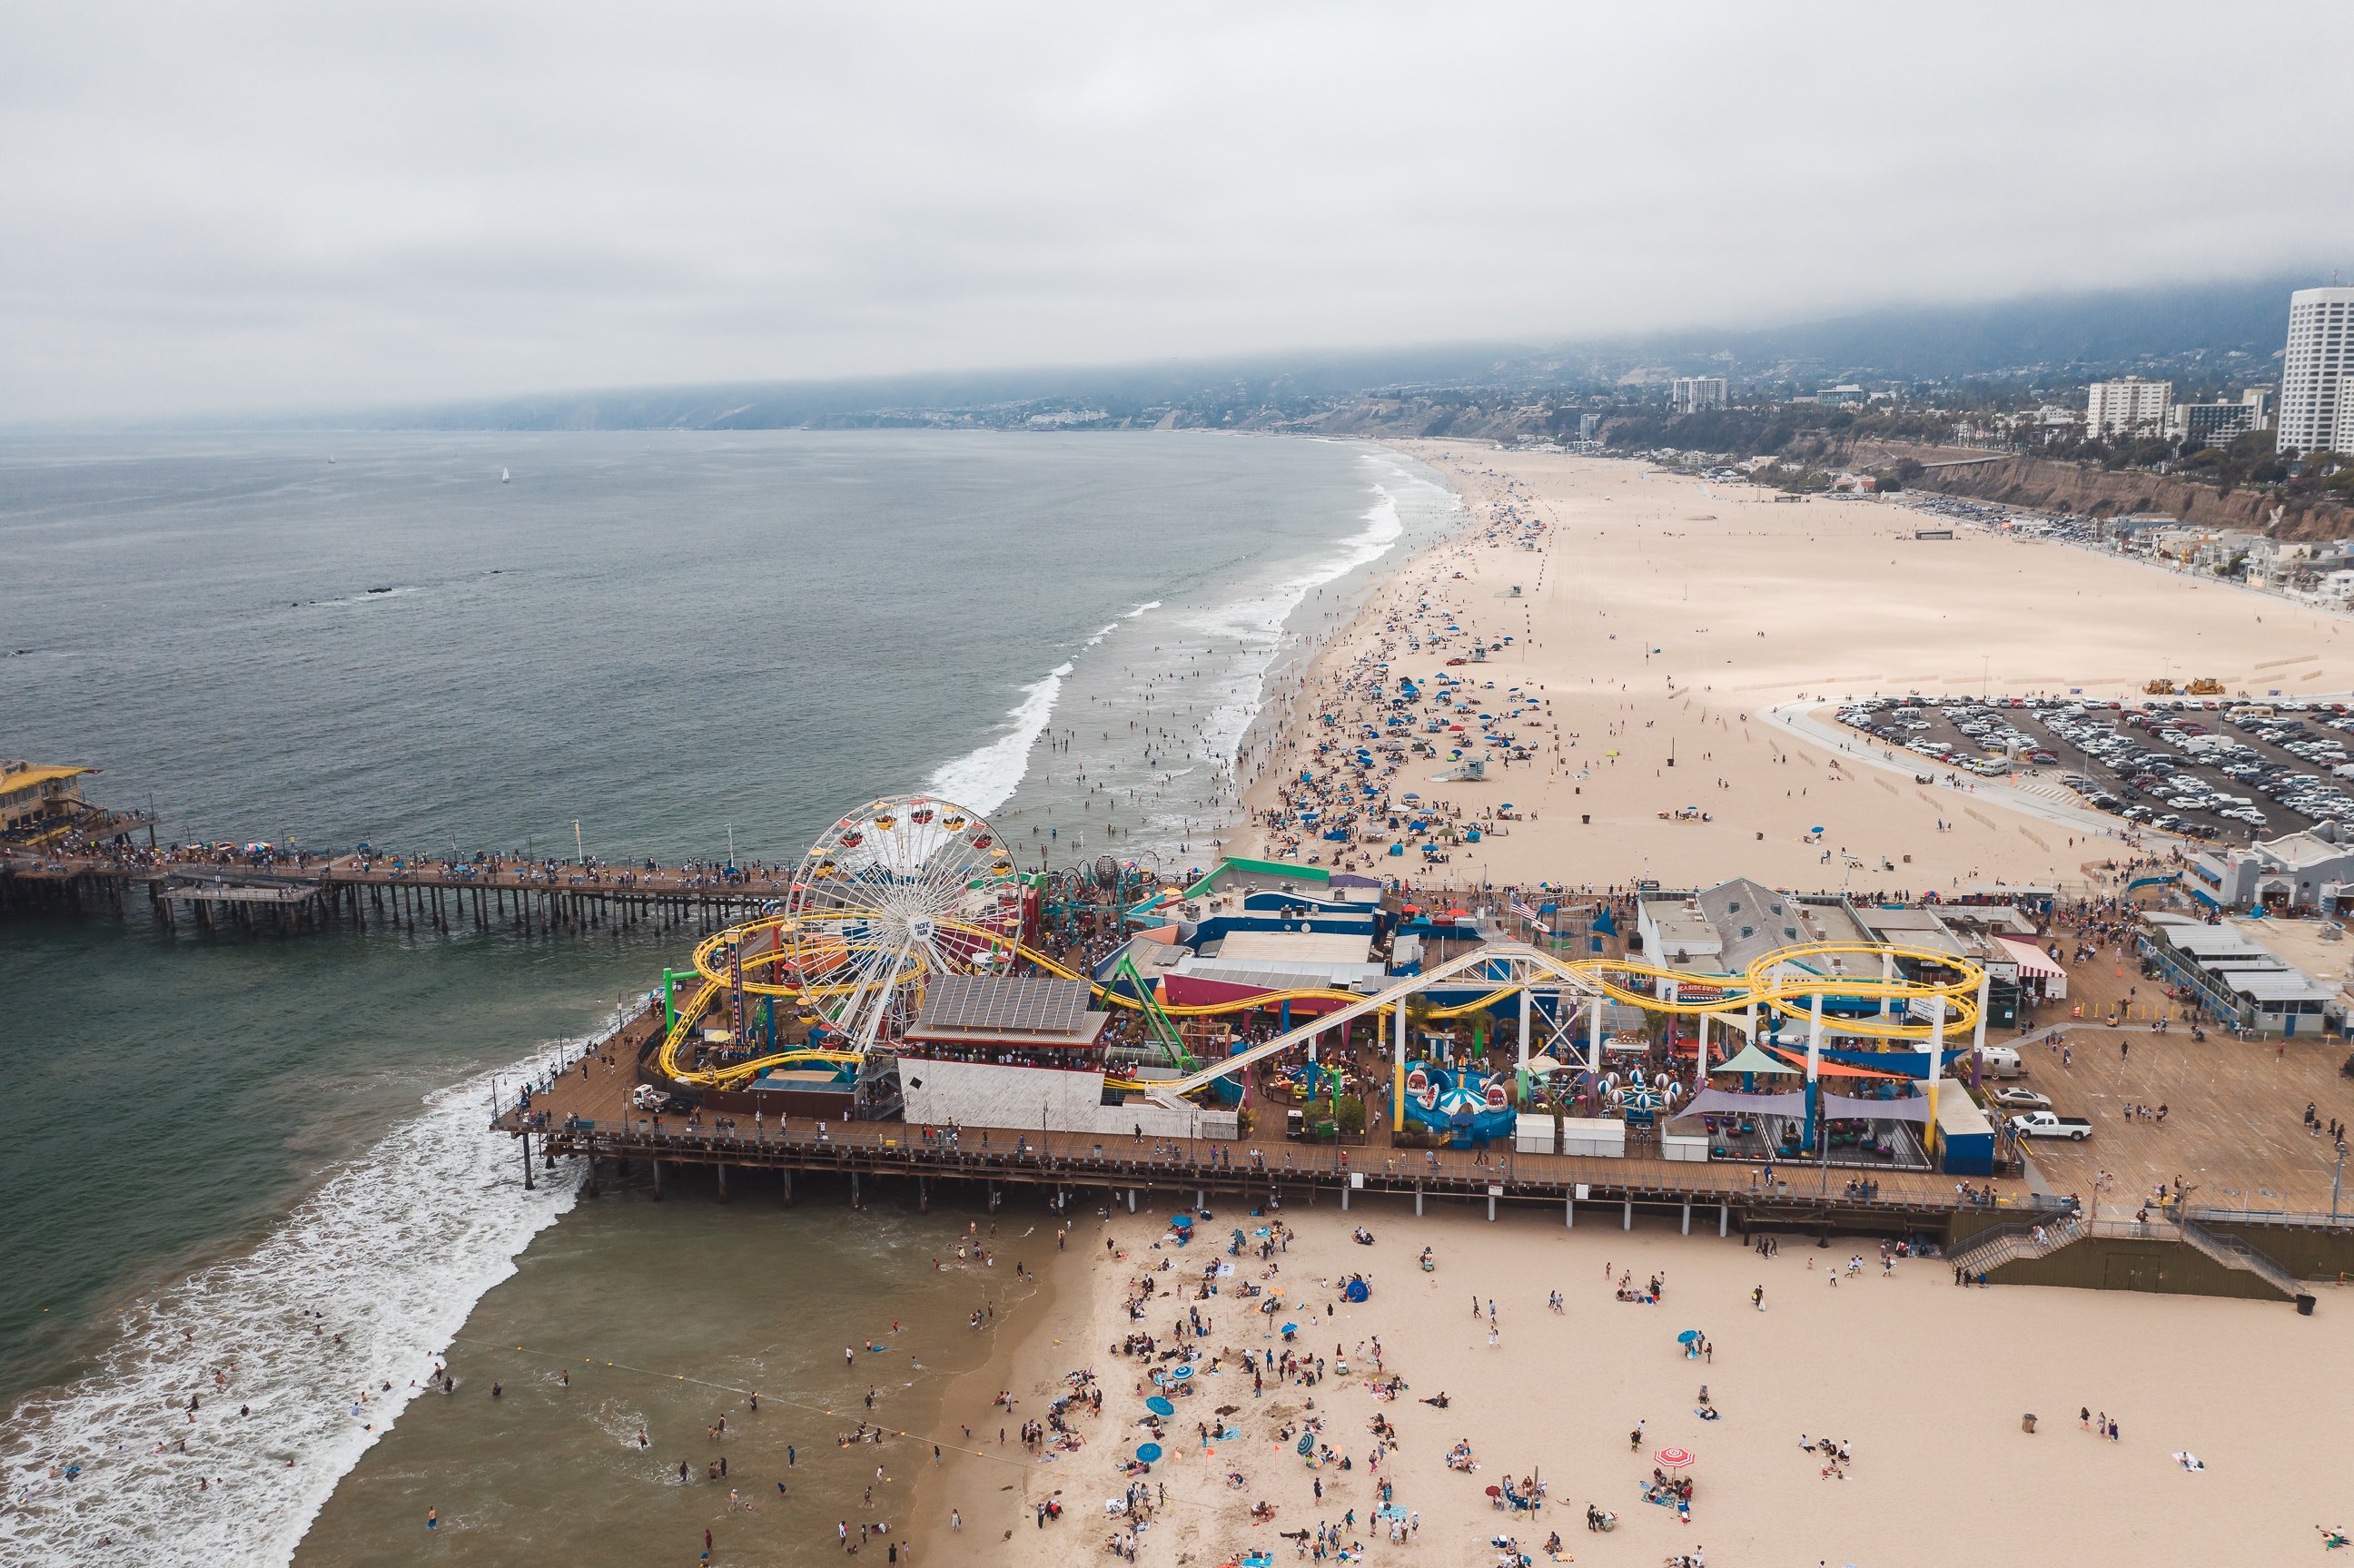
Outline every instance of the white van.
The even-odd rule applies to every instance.
[[[1991,1078],[2014,1078],[2025,1075],[2026,1070],[2017,1049],[2006,1046],[1986,1046],[1978,1051],[1982,1076]]]

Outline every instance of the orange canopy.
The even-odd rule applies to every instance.
[[[1825,1059],[1818,1063],[1817,1071],[1819,1077],[1830,1075],[1909,1079],[1913,1075],[1893,1072],[1882,1072],[1852,1066]],[[1803,1073],[1805,1066],[1805,1053],[1770,1046],[1766,1047],[1770,1054],[1795,1062],[1795,1069]]]

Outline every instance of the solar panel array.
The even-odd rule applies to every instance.
[[[1071,1034],[1083,1029],[1087,996],[1087,988],[1076,981],[1040,977],[947,976],[937,980],[929,989],[915,1032],[976,1032],[994,1033]]]

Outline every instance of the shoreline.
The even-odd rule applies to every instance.
[[[2122,823],[2073,811],[2064,801],[2016,808],[2005,791],[1927,791],[1788,716],[1808,694],[1941,689],[1939,671],[1998,661],[2013,673],[2000,690],[2064,689],[2073,672],[2196,661],[2230,670],[2298,652],[2321,690],[2354,684],[2354,645],[2298,617],[2083,551],[2037,555],[2039,543],[1978,530],[1928,546],[1913,539],[1915,514],[1893,507],[1779,505],[1623,461],[1413,441],[1394,444],[1454,487],[1469,524],[1440,549],[1401,559],[1307,665],[1263,771],[1246,792],[1234,853],[1349,869],[1416,888],[1707,886],[1737,875],[1798,891],[1943,890],[1981,883],[2036,884],[2126,836]],[[1394,715],[1362,677],[1421,682],[1426,701],[1396,739],[1434,738],[1435,753],[1363,768],[1350,759],[1366,727]],[[1287,793],[1336,819],[1358,812],[1352,841],[1339,846],[1286,819],[1296,850],[1267,821]],[[1486,779],[1439,782],[1450,745],[1478,758],[1487,730],[1515,732],[1518,759],[1491,745]],[[1457,735],[1427,735],[1447,689],[1494,716]],[[1390,815],[1437,820],[1397,856]],[[1473,632],[1492,649],[1482,662],[1446,667]],[[1973,691],[1985,683],[1976,670],[1941,688]],[[1476,825],[1480,843],[1447,837]]]
[[[998,1407],[999,1391],[1026,1389],[1025,1373],[1055,1346],[1071,1338],[1087,1299],[1084,1277],[1075,1278],[1077,1262],[1066,1250],[1048,1256],[1044,1266],[1030,1270],[1036,1284],[1022,1303],[1023,1321],[1012,1331],[1002,1326],[994,1335],[989,1354],[977,1365],[950,1378],[942,1387],[929,1424],[938,1436],[916,1440],[942,1446],[943,1464],[925,1467],[911,1496],[908,1538],[901,1556],[923,1563],[957,1562],[954,1552],[975,1546],[985,1503],[1001,1496],[1009,1476],[1023,1498],[1028,1490],[1026,1451],[1010,1438],[1021,1416],[1007,1417]],[[989,1438],[991,1425],[1008,1426],[1008,1441],[1001,1447]],[[967,1531],[951,1530],[950,1509],[965,1515]],[[1048,1236],[1048,1227],[1041,1224],[1038,1234]]]

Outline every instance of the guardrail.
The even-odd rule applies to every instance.
[[[2244,1224],[2289,1229],[2333,1231],[2354,1230],[2354,1213],[2332,1214],[2317,1212],[2264,1211],[2195,1206],[2183,1211],[2190,1218],[2202,1224]]]
[[[2014,1222],[1982,1231],[1948,1252],[1947,1259],[1968,1274],[1981,1274],[2011,1261],[2044,1256],[2088,1234],[2087,1224],[2072,1213],[2052,1215],[2045,1220]]]
[[[551,1061],[554,1075],[561,1075],[588,1056],[598,1054],[648,1010],[642,1003],[633,1011],[626,1007],[617,1008],[605,1023],[589,1036],[554,1042]],[[535,1096],[545,1095],[553,1088],[552,1075],[545,1070],[525,1074],[510,1086],[503,1075],[493,1082],[491,1110],[493,1127],[504,1117],[521,1111],[525,1087]]]
[[[2226,1267],[2252,1273],[2292,1300],[2303,1294],[2303,1286],[2281,1266],[2237,1238],[2216,1234],[2187,1216],[2179,1224],[2181,1239]]]

